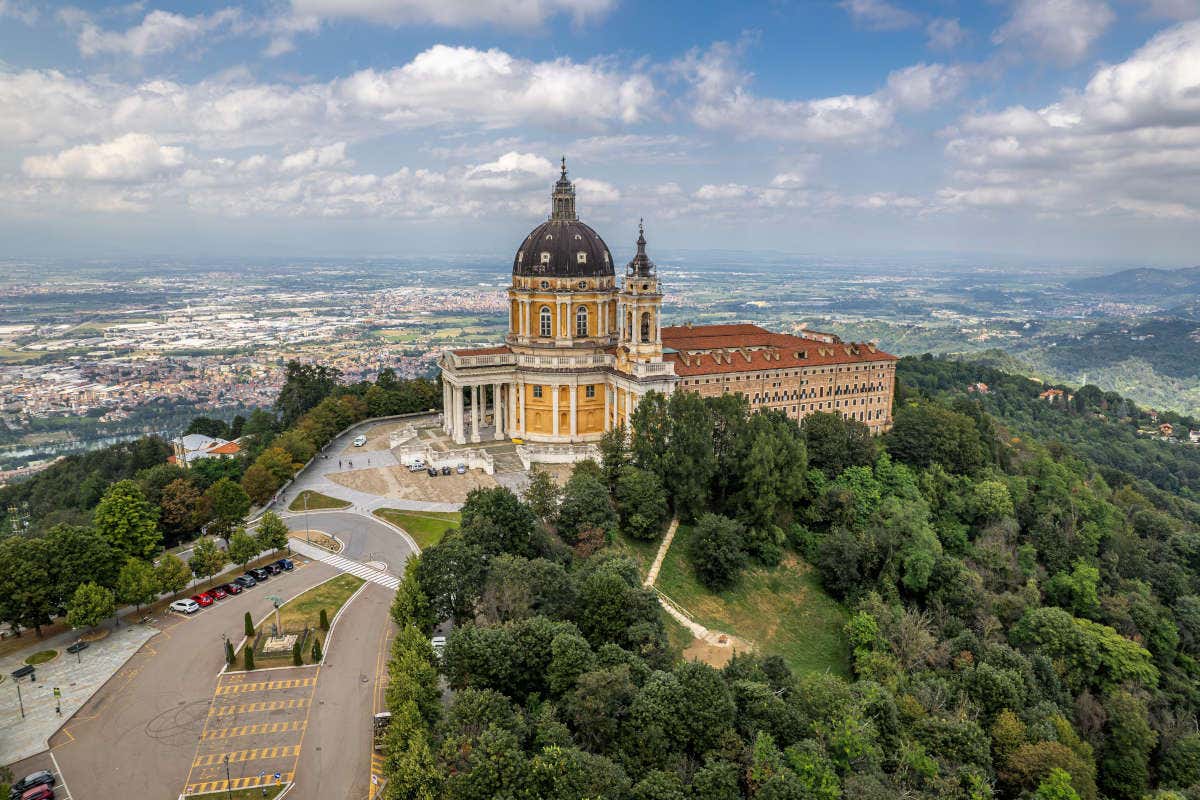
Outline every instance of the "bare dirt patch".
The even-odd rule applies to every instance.
[[[682,655],[685,660],[697,660],[719,669],[725,666],[732,658],[734,652],[748,653],[754,650],[753,644],[732,635],[715,632],[711,632],[703,639],[693,638],[692,643],[684,649]]]
[[[390,437],[393,432],[400,430],[412,423],[406,421],[398,420],[376,425],[365,431],[357,431],[367,437],[367,441],[362,447],[355,447],[351,440],[339,455],[352,456],[357,453],[381,451],[390,449]]]
[[[463,503],[469,491],[476,488],[493,488],[498,485],[495,479],[480,470],[471,470],[461,475],[456,473],[446,476],[431,477],[425,472],[410,472],[406,466],[390,466],[330,474],[326,476],[329,480],[354,490],[385,497],[436,502]]]

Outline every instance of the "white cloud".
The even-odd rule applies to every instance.
[[[959,67],[936,64],[920,64],[890,73],[885,87],[869,95],[844,95],[814,99],[788,100],[757,96],[749,90],[750,75],[741,71],[735,62],[735,51],[726,44],[718,43],[703,53],[693,53],[675,66],[692,85],[690,112],[693,120],[703,128],[731,130],[743,136],[803,142],[852,144],[878,140],[882,133],[893,126],[897,111],[924,111],[940,102],[951,100],[966,84],[966,73]]]
[[[1064,65],[1076,64],[1085,57],[1093,44],[1115,20],[1115,15],[1103,0],[1015,0],[1012,17],[993,34],[993,43],[1011,46],[1030,53],[1039,58]]]
[[[0,0],[0,18],[8,17],[16,19],[27,25],[31,26],[37,22],[39,16],[37,7],[31,3],[20,0]]]
[[[539,185],[548,185],[558,173],[554,164],[544,157],[533,154],[511,151],[490,162],[474,166],[468,169],[465,176],[466,180],[476,185],[499,190],[512,191],[523,189],[531,189]]]
[[[841,0],[838,5],[848,12],[856,24],[874,30],[897,30],[915,26],[919,23],[919,19],[915,14],[884,0]]]
[[[1147,12],[1152,16],[1183,21],[1200,17],[1200,0],[1145,0]]]
[[[1045,213],[1099,214],[1118,213],[1176,219],[1187,216],[1200,220],[1200,21],[1192,21],[1160,32],[1123,62],[1098,68],[1082,91],[1066,91],[1058,102],[1035,110],[1022,106],[966,117],[952,133],[946,152],[959,166],[954,183],[943,191],[943,201],[952,206],[1017,206]]]
[[[511,128],[601,129],[615,125],[635,123],[656,113],[658,97],[651,80],[641,73],[623,73],[607,63],[579,63],[564,59],[538,62],[515,58],[502,51],[435,45],[402,66],[387,70],[364,70],[340,79],[291,85],[256,82],[246,71],[233,70],[192,84],[158,79],[129,85],[102,78],[75,78],[53,71],[0,72],[0,142],[52,145],[84,137],[115,137],[128,132],[141,132],[211,146],[297,145],[334,138],[352,141],[393,131],[447,125]]]
[[[589,206],[596,205],[610,205],[621,201],[621,193],[615,185],[606,181],[587,178],[579,178],[574,181],[578,193]]]
[[[930,21],[926,26],[927,46],[932,49],[943,51],[953,50],[965,41],[967,37],[967,33],[961,26],[957,19],[943,18],[937,18]]]
[[[196,41],[215,31],[235,25],[241,20],[241,11],[235,8],[227,8],[208,15],[189,16],[158,10],[149,12],[141,23],[124,31],[110,31],[102,29],[86,18],[69,14],[59,16],[69,21],[78,19],[80,28],[76,42],[82,55],[90,57],[100,55],[126,55],[138,58],[166,53]]]
[[[350,18],[396,26],[408,24],[430,24],[447,27],[463,27],[484,24],[493,24],[506,27],[540,26],[550,18],[562,14],[570,16],[576,24],[604,16],[616,6],[616,0],[292,0],[292,9],[297,14],[322,18]]]
[[[281,168],[283,172],[295,172],[308,171],[316,169],[327,169],[337,166],[348,165],[352,163],[347,160],[345,152],[346,148],[346,142],[338,142],[327,146],[310,148],[289,155],[282,159]]]
[[[26,157],[23,162],[23,171],[28,177],[60,180],[78,179],[90,181],[143,181],[173,171],[183,164],[186,156],[184,148],[160,145],[152,136],[131,133],[103,143],[76,146],[53,155]]]

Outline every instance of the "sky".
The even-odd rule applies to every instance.
[[[738,0],[287,0],[208,2],[61,3],[0,0],[0,255],[27,257],[245,256],[318,257],[457,255],[507,259],[548,210],[561,156],[577,186],[579,214],[619,253],[630,251],[643,217],[652,249],[774,251],[837,259],[957,260],[1037,264],[1189,266],[1200,262],[1200,0]]]

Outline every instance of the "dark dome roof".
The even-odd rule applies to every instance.
[[[513,274],[520,276],[572,277],[601,277],[614,275],[611,253],[602,238],[589,226],[578,220],[575,211],[575,190],[573,184],[568,182],[564,158],[560,179],[555,185],[552,195],[552,217],[534,229],[519,246],[513,265]]]
[[[514,261],[513,274],[523,276],[572,277],[598,277],[614,275],[611,253],[603,240],[591,227],[580,221],[551,219],[540,225],[529,234],[521,245]],[[549,254],[547,262],[544,252]],[[579,260],[582,252],[584,261]]]

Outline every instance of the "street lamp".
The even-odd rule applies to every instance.
[[[222,757],[222,762],[225,768],[227,779],[227,800],[232,800],[230,771],[228,758],[228,754],[224,754]]]
[[[310,530],[308,517],[307,500],[307,492],[302,493],[304,509],[304,516],[306,528],[306,544],[310,544]]]

